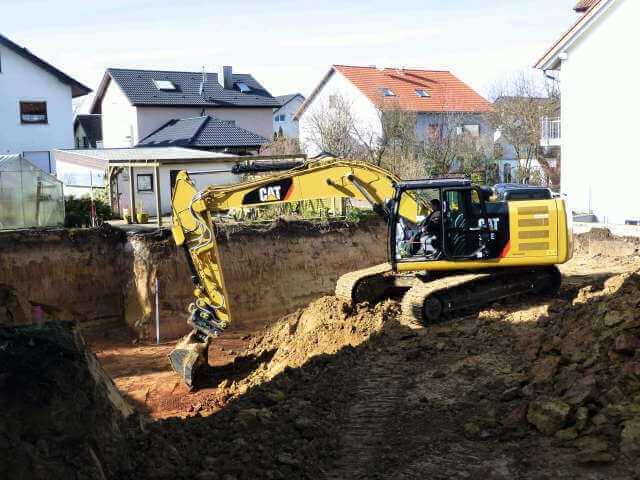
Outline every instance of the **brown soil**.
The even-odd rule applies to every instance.
[[[579,238],[576,258],[563,268],[565,279],[560,295],[554,298],[532,297],[513,298],[443,324],[421,329],[401,324],[396,301],[351,307],[332,297],[324,297],[250,338],[240,333],[221,337],[210,354],[209,386],[196,393],[188,393],[168,369],[166,357],[172,345],[150,346],[135,344],[126,336],[92,342],[104,366],[126,397],[141,411],[158,420],[128,430],[128,438],[118,440],[119,457],[104,454],[106,478],[286,479],[535,478],[640,479],[640,261],[637,243],[594,235]]]
[[[35,325],[0,328],[0,447],[0,479],[31,479],[74,478],[78,479],[111,478],[116,474],[111,470],[114,458],[119,458],[127,428],[125,420],[133,411],[124,401],[92,353],[88,351],[81,337],[71,323],[52,322],[41,326]]]

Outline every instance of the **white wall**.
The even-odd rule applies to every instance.
[[[272,108],[205,108],[205,115],[210,115],[222,120],[234,120],[237,126],[258,134],[268,139],[272,138]],[[140,139],[145,137],[172,119],[199,117],[202,113],[202,108],[198,107],[137,107],[137,127]]]
[[[0,81],[0,154],[21,153],[28,151],[50,151],[51,172],[55,172],[55,163],[51,150],[59,148],[72,148],[74,142],[71,86],[63,83],[56,77],[0,44],[0,60],[1,64]],[[19,101],[47,101],[48,124],[21,124]],[[38,167],[48,170],[43,162]],[[31,156],[30,161],[37,164]]]
[[[339,72],[335,71],[331,77],[318,93],[299,118],[299,130],[301,149],[310,156],[317,155],[321,151],[313,141],[313,128],[311,120],[315,114],[329,108],[329,97],[333,95],[339,95],[350,102],[351,110],[357,124],[363,133],[369,137],[381,136],[381,125],[377,110],[372,103],[361,91]]]
[[[298,110],[303,101],[302,97],[297,96],[283,107],[275,111],[273,115],[273,134],[278,133],[281,127],[284,136],[288,138],[298,138],[299,134],[299,128],[298,121],[293,118],[294,115]],[[285,120],[276,122],[275,117],[281,115],[285,115]]]
[[[120,88],[114,81],[110,81],[102,100],[101,106],[103,137],[103,144],[104,148],[112,148],[133,147],[139,140],[138,124],[136,110],[130,103],[128,99]]]
[[[220,172],[203,175],[194,175],[192,178],[199,190],[209,185],[227,185],[242,182],[242,176],[231,173],[233,163],[227,162],[215,162],[211,163],[192,163],[160,166],[161,203],[162,213],[168,216],[171,212],[170,171],[175,170],[201,171],[220,170]],[[151,217],[156,215],[155,192],[138,192],[136,179],[134,179],[134,185],[136,201],[136,207],[142,205]],[[125,172],[120,174],[118,178],[118,189],[120,196],[120,208],[130,208],[129,196],[128,175],[127,168]],[[134,168],[134,176],[141,174],[153,174],[153,168]]]
[[[570,204],[574,210],[585,212],[591,209],[601,222],[623,223],[626,219],[640,219],[640,203],[637,192],[640,175],[640,152],[638,148],[638,127],[636,119],[640,106],[638,91],[638,75],[640,71],[640,57],[635,50],[640,43],[640,30],[637,25],[640,15],[640,2],[636,0],[618,0],[612,8],[575,44],[569,50],[561,68],[563,150],[562,155],[562,192],[568,195]]]

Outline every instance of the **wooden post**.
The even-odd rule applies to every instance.
[[[132,165],[129,165],[128,169],[129,175],[129,193],[130,207],[131,223],[137,223],[136,214],[135,202],[134,185],[134,169]]]
[[[162,225],[162,218],[161,203],[160,180],[160,172],[159,163],[154,167],[155,187],[156,201],[157,223],[159,229]]]

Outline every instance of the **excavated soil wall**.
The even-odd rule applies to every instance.
[[[174,339],[187,332],[185,307],[191,302],[193,286],[183,252],[176,247],[167,229],[145,234],[126,234],[118,229],[106,227],[99,229],[67,230],[30,230],[0,233],[0,324],[11,325],[29,323],[56,318],[77,321],[85,328],[111,323],[131,326],[145,339],[155,338],[156,282],[159,287],[160,334],[163,340]],[[355,224],[343,222],[312,223],[306,222],[278,222],[269,226],[228,226],[220,230],[219,241],[227,289],[230,295],[235,331],[253,331],[307,304],[314,299],[333,292],[336,279],[345,272],[383,262],[386,256],[386,227],[375,219]]]
[[[355,225],[344,222],[317,223],[301,222],[278,222],[268,227],[228,226],[219,232],[218,239],[226,286],[230,298],[233,323],[230,329],[238,331],[254,331],[324,295],[333,294],[337,277],[349,271],[384,262],[386,257],[386,227],[378,221],[369,221]],[[129,238],[129,244],[134,253],[133,271],[126,297],[126,321],[146,338],[155,336],[155,285],[158,278],[162,339],[175,338],[187,332],[185,306],[191,302],[193,287],[184,254],[176,248],[168,232],[159,232],[152,235],[137,235]]]
[[[0,233],[0,306],[6,312],[0,315],[0,324],[18,324],[35,322],[52,317],[58,317],[91,325],[122,320],[123,304],[122,286],[130,274],[127,261],[123,258],[126,236],[118,229],[106,229],[52,230],[26,230]]]

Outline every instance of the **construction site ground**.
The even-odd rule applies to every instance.
[[[607,241],[592,232],[593,244],[584,238],[573,260],[562,268],[564,282],[558,297],[525,296],[506,300],[428,328],[402,324],[397,301],[390,299],[376,305],[350,306],[333,297],[325,297],[260,332],[228,332],[212,344],[205,387],[191,393],[169,369],[167,356],[173,344],[138,344],[124,332],[101,332],[86,339],[127,401],[141,413],[141,430],[127,436],[125,454],[107,470],[117,478],[160,478],[237,479],[478,478],[640,478],[640,254],[635,242]]]

